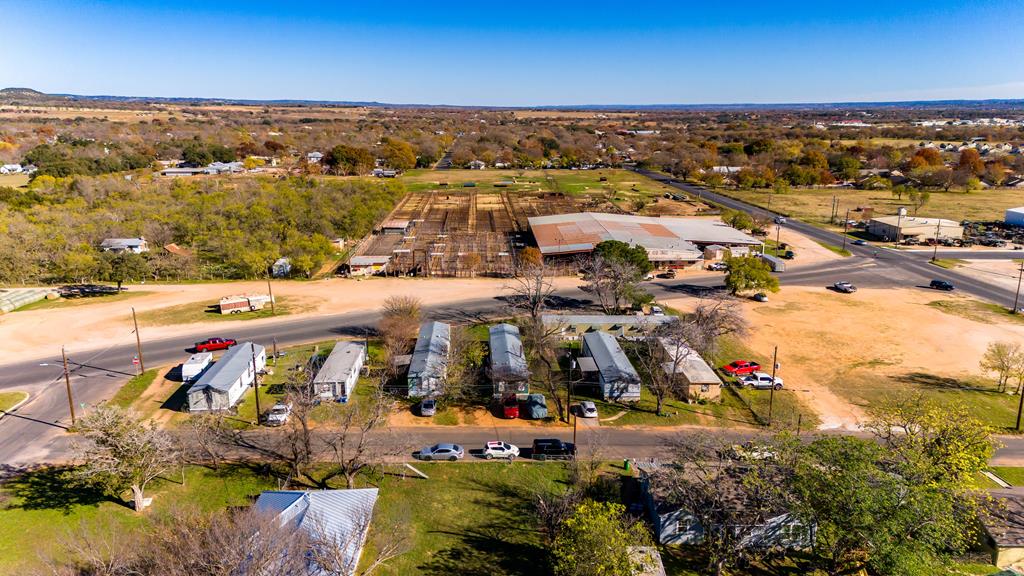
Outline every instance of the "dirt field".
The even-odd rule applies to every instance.
[[[1007,413],[1016,409],[1016,398],[992,393],[977,364],[990,341],[1023,339],[1024,326],[949,313],[931,304],[938,298],[931,292],[915,290],[861,290],[849,296],[815,288],[786,287],[764,304],[750,302],[743,305],[753,328],[744,343],[762,358],[771,358],[774,345],[779,347],[780,376],[785,379],[786,387],[799,391],[806,403],[818,409],[823,428],[855,429],[869,408],[889,396],[918,392],[938,401],[963,400],[980,416],[1002,427]],[[668,304],[684,309],[693,305],[692,300],[681,299]]]
[[[22,174],[4,174],[0,176],[0,187],[13,187],[15,188],[27,186],[29,180],[29,176]]]

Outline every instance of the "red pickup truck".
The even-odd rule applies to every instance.
[[[204,341],[195,343],[194,348],[196,352],[210,352],[220,350],[225,350],[237,344],[236,339],[214,338],[210,338]]]
[[[738,360],[722,367],[723,372],[731,376],[739,376],[753,373],[761,370],[761,366],[757,362],[742,360]]]

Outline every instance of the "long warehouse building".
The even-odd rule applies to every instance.
[[[642,216],[600,213],[572,213],[528,218],[529,225],[542,256],[552,257],[590,253],[601,241],[616,240],[645,247],[652,262],[658,268],[682,268],[694,265],[704,259],[704,250],[710,246],[725,247],[734,256],[748,255],[753,248],[762,245],[761,241],[718,220],[707,218],[648,217]]]

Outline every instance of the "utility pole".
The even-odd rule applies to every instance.
[[[768,427],[771,427],[772,422],[773,404],[775,385],[776,370],[778,366],[777,359],[777,352],[778,348],[776,345],[773,352],[772,377],[770,392],[769,412],[768,415]]]
[[[74,426],[76,422],[76,417],[74,408],[74,404],[70,381],[70,378],[66,353],[64,346],[62,346],[62,355],[64,375],[67,395],[72,426]]]
[[[572,372],[576,365],[576,360],[570,353],[569,362],[569,370],[567,386],[566,409],[568,418],[571,412],[571,399],[573,388],[573,381]],[[575,442],[575,415],[572,413],[574,424],[574,444]]]
[[[1022,261],[1020,267],[1017,286],[1013,308],[1010,312],[1013,314],[1018,314],[1018,305],[1021,286],[1021,281],[1024,276],[1024,261]],[[1024,394],[1021,395],[1024,397]]]
[[[937,249],[939,242],[941,234],[941,226],[942,218],[938,218],[936,236],[934,240],[932,262],[936,262],[937,258]]]
[[[255,343],[250,342],[252,357],[253,379],[253,384],[255,391],[256,417],[256,424],[259,425],[261,415],[261,411],[259,395],[259,388],[256,361]]]
[[[846,212],[844,223],[843,241],[842,250],[846,251],[847,240],[848,240],[847,236],[848,230],[850,209],[848,208]]]
[[[132,307],[132,312],[134,327],[137,343],[137,353],[139,361],[140,373],[144,373],[145,371],[142,348],[141,345],[141,340],[137,321],[136,314],[134,307]]]
[[[277,364],[278,352],[277,346],[276,337],[277,336],[273,337],[273,351],[274,365],[276,368]],[[367,351],[369,349],[367,343],[366,347]]]
[[[267,280],[268,292],[269,292],[272,315],[276,315],[276,312],[274,298],[271,286],[270,276],[268,274]]]
[[[777,228],[777,236],[775,248],[775,256],[778,257],[779,250],[780,246],[781,228],[781,224],[776,224]]]
[[[1020,431],[1021,427],[1022,411],[1024,411],[1024,390],[1022,390],[1019,401],[1017,418],[1016,423],[1016,430]]]

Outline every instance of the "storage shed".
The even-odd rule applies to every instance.
[[[503,323],[490,327],[489,334],[490,363],[489,370],[490,377],[493,384],[493,393],[494,397],[500,397],[507,393],[525,393],[529,391],[529,381],[530,373],[520,335],[519,329],[514,325]]]
[[[366,358],[366,347],[361,343],[346,341],[338,341],[312,381],[314,393],[322,398],[332,398],[346,403],[351,396]]]
[[[641,384],[641,379],[616,339],[606,332],[592,332],[584,334],[582,350],[585,355],[592,358],[597,368],[597,384],[604,398],[616,401],[636,401],[640,400]]]
[[[685,342],[677,338],[662,337],[658,339],[659,347],[663,356],[661,366],[665,374],[676,380],[687,401],[692,401],[700,399],[711,400],[720,399],[722,382],[711,366],[695,351]]]
[[[212,360],[213,354],[209,352],[200,352],[190,356],[188,360],[181,365],[181,376],[183,382],[190,382],[199,376],[210,364]]]
[[[421,326],[412,357],[407,378],[408,390],[408,395],[412,397],[425,397],[434,394],[440,390],[445,380],[449,358],[451,342],[451,326],[445,323],[432,321],[425,323]]]
[[[265,347],[248,342],[243,342],[225,352],[223,356],[203,373],[187,391],[189,412],[199,412],[227,410],[235,406],[247,387],[252,386],[258,371],[262,371],[266,364]]]

